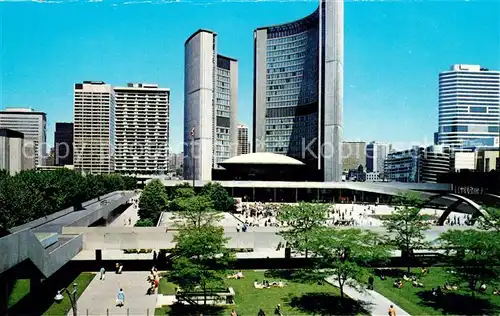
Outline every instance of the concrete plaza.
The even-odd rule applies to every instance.
[[[77,300],[78,312],[79,315],[89,315],[98,316],[105,315],[109,316],[138,315],[154,315],[156,303],[156,295],[146,295],[148,284],[146,280],[149,272],[145,271],[141,272],[131,272],[125,271],[121,274],[116,274],[113,272],[106,272],[105,276],[105,280],[100,280],[99,272],[94,278],[84,292]],[[123,307],[117,307],[116,304],[117,293],[121,287],[125,294],[125,303]],[[69,311],[68,316],[72,316],[72,311]]]

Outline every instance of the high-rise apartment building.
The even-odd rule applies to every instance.
[[[27,162],[27,166],[31,165],[36,166],[43,166],[46,153],[46,113],[35,111],[30,108],[8,108],[5,110],[0,112],[0,128],[10,129],[22,133],[24,136],[23,154],[27,159],[31,159],[32,163]]]
[[[161,174],[168,171],[169,125],[170,103],[170,88],[161,88],[156,84],[130,83],[125,87],[114,87],[116,99],[116,144],[115,171],[126,174]]]
[[[349,171],[347,170],[357,169],[360,165],[364,167],[366,162],[366,142],[356,141],[346,141],[342,143],[343,163],[344,170]]]
[[[175,172],[179,169],[182,169],[183,167],[184,159],[184,155],[181,151],[181,153],[171,153],[169,156],[169,171],[171,172]],[[181,174],[182,176],[182,171]]]
[[[248,130],[248,126],[241,124],[240,123],[237,127],[238,131],[238,144],[237,155],[241,155],[250,153],[249,147]]]
[[[377,142],[371,142],[366,145],[366,166],[367,172],[377,172],[383,175],[384,167],[384,162],[391,149],[391,145],[389,144]]]
[[[309,166],[311,172],[316,172],[323,181],[342,181],[342,153],[343,67],[343,37],[344,33],[343,0],[320,0],[318,9],[305,18],[289,23],[259,28],[254,31],[254,101],[253,152],[270,152],[291,156],[304,162]]]
[[[101,81],[85,81],[81,83],[74,84],[74,169],[88,173],[109,173],[114,172],[115,168],[115,93],[112,86]]]
[[[217,34],[208,30],[198,30],[185,41],[185,66],[184,147],[185,158],[184,165],[184,178],[202,180],[212,180],[212,168],[219,168],[219,163],[235,155],[237,151],[237,132],[238,64],[237,60],[217,54]]]
[[[500,119],[500,71],[492,71],[477,65],[469,65],[457,64],[452,66],[450,70],[439,74],[439,128],[438,143],[453,148],[463,147],[464,143],[473,139],[490,138],[499,135]]]
[[[74,123],[56,122],[55,128],[54,139],[54,165],[58,166],[73,165],[73,152],[74,147],[73,143],[74,133]]]

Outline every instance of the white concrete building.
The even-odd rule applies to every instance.
[[[85,81],[81,83],[74,84],[74,166],[76,170],[82,171],[88,173],[112,173],[115,169],[115,135],[116,131],[115,122],[115,93],[112,86],[101,81]]]
[[[219,168],[218,163],[236,155],[237,147],[237,130],[238,66],[237,60],[217,54],[217,34],[208,30],[198,30],[185,41],[185,68],[184,143],[185,160],[184,165],[184,178],[200,180],[212,180],[212,168]]]
[[[454,171],[467,170],[475,170],[476,168],[476,153],[474,152],[456,152],[452,155],[454,156],[453,161],[453,167]]]
[[[46,153],[46,113],[35,111],[30,108],[8,108],[5,110],[0,112],[0,128],[10,129],[22,133],[24,136],[23,155],[27,158],[32,160],[32,163],[29,163],[25,168],[30,169],[29,165],[32,165],[32,169],[36,166],[43,166]]]
[[[12,175],[20,171],[25,169],[25,158],[23,154],[24,136],[21,132],[3,128],[0,128],[0,170],[6,170]]]
[[[116,146],[115,171],[125,174],[162,174],[168,170],[169,127],[170,101],[170,88],[161,88],[156,84],[130,83],[125,87],[114,87],[116,99]]]
[[[469,65],[457,64],[452,66],[450,70],[439,74],[439,120],[438,143],[453,148],[463,147],[466,142],[474,139],[489,138],[499,135],[500,117],[500,71],[492,71],[477,65]]]
[[[238,131],[238,144],[237,155],[241,155],[250,153],[250,145],[248,135],[248,126],[241,124],[240,123],[237,127]]]
[[[384,162],[390,152],[391,145],[386,143],[376,142],[373,141],[366,145],[366,166],[367,172],[374,172],[383,173],[384,169]]]

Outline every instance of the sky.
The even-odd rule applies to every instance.
[[[183,134],[184,42],[192,33],[201,28],[217,31],[219,53],[239,60],[239,95],[238,114],[239,122],[252,126],[253,78],[253,30],[259,27],[287,22],[306,16],[317,8],[318,1],[176,1],[138,1],[110,0],[33,2],[0,0],[1,51],[0,70],[0,107],[30,107],[47,113],[47,136],[49,143],[53,142],[55,122],[73,120],[73,84],[87,80],[103,81],[118,86],[131,82],[155,83],[171,89],[171,106],[170,129],[171,151],[181,151]],[[411,144],[427,144],[433,142],[433,134],[437,129],[438,73],[447,70],[453,64],[478,64],[493,70],[500,70],[500,1],[429,1],[345,2],[344,95],[344,136],[345,140],[384,141],[393,143],[396,148],[403,149]]]

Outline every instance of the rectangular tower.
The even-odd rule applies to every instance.
[[[31,163],[27,163],[27,168],[44,165],[44,158],[46,154],[46,114],[43,112],[37,112],[30,108],[8,108],[5,110],[0,112],[0,128],[10,129],[22,133],[24,136],[23,154],[27,160],[31,160]]]
[[[170,102],[170,88],[161,88],[156,84],[130,83],[125,87],[114,87],[116,98],[116,148],[115,171],[126,174],[162,174],[168,170],[169,126]]]
[[[100,81],[85,81],[81,83],[74,84],[74,163],[75,169],[84,172],[97,174],[114,172],[115,166],[115,94],[113,89],[110,85]]]
[[[247,154],[251,151],[249,150],[248,131],[248,127],[245,125],[241,124],[237,126],[238,130],[238,146],[237,155],[240,155]]]
[[[439,120],[438,143],[449,146],[454,149],[464,146],[468,142],[475,139],[484,139],[499,136],[500,116],[500,71],[494,71],[475,65],[456,64],[452,66],[450,70],[439,74]]]
[[[238,87],[238,67],[237,60],[217,54],[217,34],[208,30],[198,30],[185,41],[184,124],[184,179],[211,180],[213,168],[219,168],[218,163],[235,155],[237,148],[237,131],[236,127]]]
[[[73,142],[74,134],[74,124],[72,123],[56,122],[55,128],[54,139],[54,165],[59,166],[69,165],[73,165],[73,152],[74,146]]]

